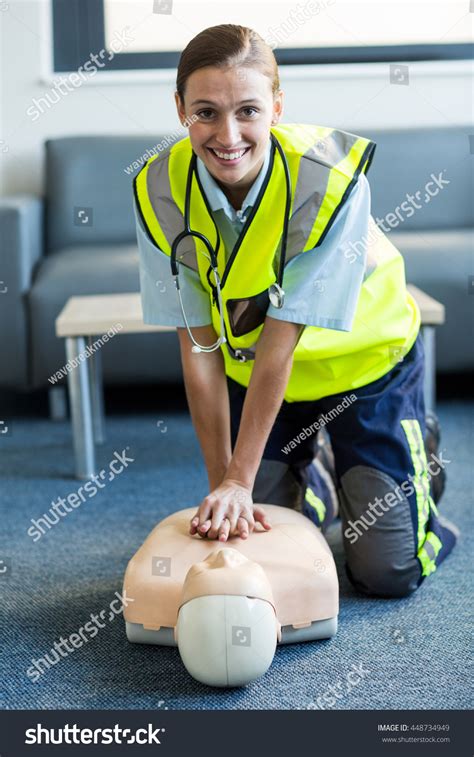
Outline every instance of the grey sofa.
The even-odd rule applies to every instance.
[[[0,339],[1,344],[0,387],[27,390],[50,387],[47,379],[65,363],[64,343],[55,337],[54,320],[71,295],[139,291],[138,260],[132,202],[132,174],[125,169],[162,139],[159,135],[145,137],[88,136],[53,139],[45,142],[45,197],[23,196],[5,197],[0,200]],[[464,371],[473,367],[472,334],[472,299],[468,294],[469,279],[474,274],[473,255],[472,164],[467,129],[459,128],[362,132],[378,144],[368,176],[372,191],[372,214],[387,226],[391,223],[390,237],[406,258],[407,279],[446,304],[447,322],[437,332],[438,371]],[[176,334],[124,335],[108,343],[102,350],[105,382],[111,384],[164,382],[182,379]],[[447,183],[426,203],[421,201],[431,174],[440,175]],[[411,214],[402,208],[392,217],[388,215],[419,190],[422,207]]]

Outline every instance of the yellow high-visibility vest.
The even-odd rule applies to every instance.
[[[370,216],[368,240],[369,254],[351,332],[306,326],[295,349],[292,369],[285,393],[286,401],[307,401],[358,388],[379,378],[393,368],[397,361],[411,349],[419,330],[420,316],[416,303],[406,288],[403,257]],[[268,303],[267,289],[276,279],[286,194],[284,167],[278,151],[272,144],[270,164],[262,189],[233,250],[226,255],[225,244],[213,219],[198,177],[194,173],[190,196],[190,227],[206,236],[218,250],[218,259],[227,343],[221,346],[227,375],[245,387],[249,384],[256,344],[262,328]],[[291,178],[291,200],[286,261],[321,244],[362,172],[366,173],[373,157],[375,142],[344,131],[315,125],[286,124],[273,127],[271,131],[284,150]],[[163,152],[149,159],[135,179],[136,202],[149,237],[162,252],[170,256],[173,241],[184,228],[184,207],[187,175],[193,153],[190,138],[184,138]],[[203,286],[209,294],[214,328],[220,332],[220,316],[208,275],[209,263],[203,243],[199,239],[187,237],[179,248],[180,262],[198,272]],[[341,265],[351,265],[351,258],[341,250]]]

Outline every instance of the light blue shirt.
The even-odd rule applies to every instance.
[[[348,198],[319,247],[295,256],[285,265],[283,283],[285,298],[282,309],[269,305],[267,315],[279,320],[344,331],[351,331],[365,269],[370,211],[370,188],[365,174],[361,173]],[[170,258],[149,240],[135,205],[136,230],[140,256],[140,284],[144,322],[152,325],[184,326],[173,277],[170,268]],[[228,251],[232,249],[257,197],[268,168],[271,144],[269,140],[264,164],[247,194],[239,211],[235,210],[200,158],[197,159],[197,171],[215,221]],[[198,273],[180,264],[180,289],[188,322],[191,327],[202,326],[212,323],[209,295],[203,287]],[[343,254],[357,245],[357,257]]]

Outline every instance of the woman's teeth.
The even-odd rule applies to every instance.
[[[209,148],[220,158],[226,160],[234,160],[242,157],[246,153],[247,148],[235,152],[229,153],[223,153],[216,150],[212,148]]]

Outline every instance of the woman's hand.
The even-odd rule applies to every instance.
[[[253,505],[251,490],[237,481],[230,479],[224,479],[220,485],[204,498],[190,524],[190,533],[225,542],[229,536],[239,536],[245,540],[254,529],[256,522],[260,522],[266,531],[272,528],[262,507]]]

